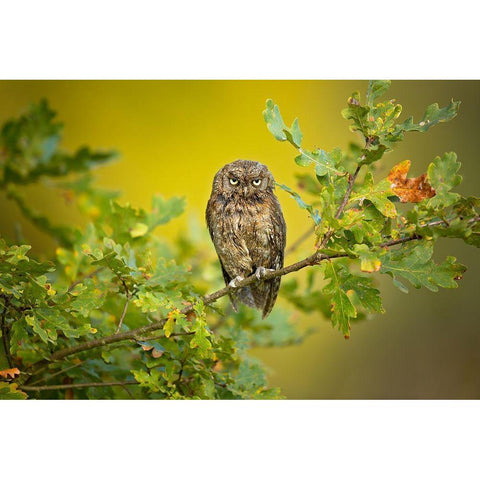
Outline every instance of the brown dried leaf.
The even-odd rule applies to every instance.
[[[392,168],[387,178],[391,185],[392,190],[399,198],[402,203],[410,202],[411,203],[417,203],[425,199],[433,197],[436,193],[435,191],[428,182],[426,172],[417,178],[406,178],[411,164],[410,160],[404,160]]]
[[[12,369],[8,369],[0,371],[0,376],[6,379],[9,377],[13,379],[16,375],[20,375],[20,372],[18,368],[10,368]]]

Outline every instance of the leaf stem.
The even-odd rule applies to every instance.
[[[122,278],[121,281],[125,290],[126,297],[126,301],[116,330],[115,333],[118,334],[120,330],[127,311],[129,302],[130,302],[131,296],[125,281]]]

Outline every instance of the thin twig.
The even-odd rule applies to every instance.
[[[356,179],[361,168],[361,165],[358,165],[353,175],[350,176],[348,185],[347,190],[337,211],[335,215],[335,219],[339,219],[344,209],[347,204],[351,194]],[[324,249],[330,239],[334,235],[334,230],[330,228],[325,234],[321,242],[318,246],[319,250]]]
[[[72,283],[68,288],[67,292],[71,292],[75,287],[76,286],[81,283],[87,279],[94,277],[96,275],[106,267],[100,267],[85,276],[84,276]]]
[[[29,385],[21,386],[21,389],[25,391],[36,391],[59,390],[64,390],[74,388],[106,387],[111,386],[116,386],[135,385],[139,383],[135,380],[129,380],[127,381],[98,382],[88,383],[67,384],[49,385],[43,385],[35,386]]]
[[[146,342],[155,340],[163,338],[165,338],[164,334],[160,335],[159,335],[151,337],[135,337],[133,340],[137,342]],[[194,332],[171,332],[170,337],[195,335],[194,334],[196,333]]]
[[[126,284],[124,280],[122,278],[122,283],[125,290],[126,298],[126,302],[125,304],[116,330],[115,333],[118,334],[120,330],[123,323],[131,297],[130,293]]]
[[[335,219],[339,219],[344,209],[347,204],[349,199],[356,179],[361,168],[361,165],[358,165],[354,173],[350,176],[348,185],[347,190],[342,201],[342,202],[337,210],[335,217]]]
[[[314,233],[314,231],[311,227],[306,231],[286,249],[285,254],[285,256],[292,253],[307,239]]]
[[[127,393],[131,399],[134,399],[134,397],[130,391],[126,386],[127,385],[121,385],[121,386]]]
[[[74,368],[78,367],[84,363],[86,361],[82,361],[76,364],[72,365],[71,365],[63,369],[58,371],[51,375],[49,377],[47,380],[50,380],[56,376],[71,370]],[[40,379],[30,384],[32,386],[36,385],[45,379]]]
[[[13,367],[13,363],[10,351],[8,328],[6,322],[6,315],[9,304],[9,299],[6,297],[2,297],[4,301],[3,309],[1,317],[1,326],[2,338],[5,354],[10,369]]]

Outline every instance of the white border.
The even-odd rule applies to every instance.
[[[479,78],[477,15],[472,1],[432,2],[339,1],[328,5],[301,0],[277,1],[244,0],[237,3],[224,1],[108,1],[21,0],[0,2],[0,78],[43,79],[47,78],[200,79],[259,79],[432,78],[455,79]],[[480,429],[478,402],[454,401],[393,401],[177,402],[41,402],[0,402],[1,426],[0,444],[2,478],[134,478],[141,477],[210,478],[390,478],[476,478],[478,474],[478,433]]]
[[[478,402],[464,401],[179,401],[92,401],[63,401],[1,402],[2,434],[0,438],[2,457],[2,478],[67,478],[71,479],[100,478],[184,478],[261,479],[288,478],[407,479],[478,478],[478,433],[480,426]],[[5,469],[13,475],[4,476]]]
[[[80,2],[57,0],[0,1],[0,43],[1,47],[0,78],[49,79],[119,79],[340,79],[393,78],[456,79],[479,78],[478,45],[478,17],[474,2],[463,0],[452,2],[403,0],[399,3],[377,0],[324,2],[301,0],[243,0],[239,3],[220,0],[177,0],[173,2],[146,0],[84,0]]]

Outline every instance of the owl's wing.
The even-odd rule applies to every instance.
[[[213,225],[214,219],[214,209],[212,206],[214,203],[211,198],[207,206],[206,215],[206,220],[208,229],[213,243],[216,248],[217,239],[215,238]],[[217,250],[217,255],[221,266],[223,277],[227,287],[232,279],[227,272],[219,255]],[[234,297],[230,292],[229,294],[229,298],[233,308],[236,313],[238,310]]]
[[[284,252],[286,244],[286,224],[278,201],[276,197],[271,209],[272,231],[270,237],[271,253],[270,264],[269,268],[277,270],[283,267],[284,261]],[[275,303],[278,293],[281,281],[281,277],[277,277],[266,282],[267,289],[265,297],[265,301],[263,309],[262,316],[264,318],[270,313]]]

